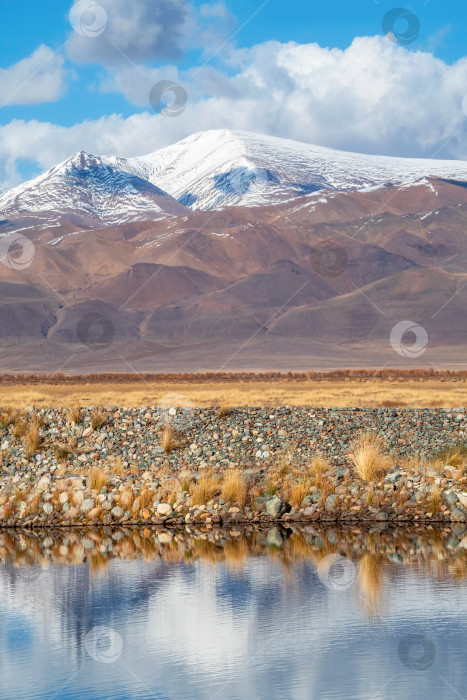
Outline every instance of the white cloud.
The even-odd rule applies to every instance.
[[[55,101],[64,94],[66,87],[67,72],[64,67],[64,60],[62,56],[53,52],[51,48],[41,45],[28,57],[8,68],[0,70],[0,106],[37,104]]]
[[[43,170],[81,149],[98,154],[136,155],[146,153],[178,140],[196,131],[213,128],[231,128],[262,132],[342,149],[387,155],[467,158],[467,140],[466,117],[462,109],[462,101],[467,92],[467,58],[450,66],[428,53],[409,51],[382,37],[356,38],[347,50],[329,49],[310,44],[268,42],[249,49],[231,50],[225,73],[210,67],[181,74],[175,67],[146,70],[146,77],[127,66],[110,72],[102,89],[119,91],[138,106],[147,106],[149,91],[153,83],[165,78],[180,81],[188,92],[188,105],[180,116],[173,118],[146,112],[127,118],[115,115],[66,128],[48,124],[15,122],[0,128],[0,161],[3,165],[3,177],[10,185],[19,180],[14,165],[18,158],[33,158]]]
[[[67,50],[71,59],[79,63],[97,62],[105,65],[143,63],[158,60],[179,58],[188,48],[218,46],[225,40],[225,32],[232,27],[233,19],[222,2],[202,6],[198,12],[190,0],[117,0],[77,0],[72,7],[71,23],[75,30],[68,39]]]
[[[316,44],[301,45],[294,43],[267,42],[249,49],[231,50],[227,69],[231,77],[209,66],[180,74],[174,66],[144,71],[144,75],[128,65],[109,74],[102,86],[102,90],[120,92],[136,106],[148,106],[148,95],[153,84],[162,79],[179,80],[187,91],[192,109],[179,120],[193,119],[197,129],[225,127],[242,128],[344,149],[380,154],[411,156],[461,157],[467,154],[465,127],[466,116],[462,110],[462,101],[467,92],[467,57],[450,66],[428,53],[408,51],[383,37],[356,38],[346,50],[322,48]]]

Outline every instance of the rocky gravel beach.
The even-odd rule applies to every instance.
[[[459,459],[442,461],[443,450],[466,444],[467,419],[465,409],[369,408],[348,409],[298,408],[197,409],[179,399],[161,405],[124,409],[112,406],[57,410],[33,409],[15,413],[4,408],[0,419],[0,526],[41,527],[59,525],[185,524],[202,523],[209,527],[231,522],[314,521],[467,521],[467,475]],[[372,481],[360,479],[349,456],[352,442],[359,434],[376,433],[386,447],[388,462]],[[33,446],[28,441],[32,425],[35,431]]]

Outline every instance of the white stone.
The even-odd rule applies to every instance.
[[[95,503],[94,499],[89,498],[84,500],[81,506],[81,510],[83,513],[87,513],[93,509],[95,504]]]
[[[177,412],[177,411],[176,407],[170,407],[168,411],[168,414],[171,416],[176,416]]]
[[[170,532],[164,533],[166,532],[162,532],[158,534],[158,538],[161,544],[168,544],[172,542],[173,538],[172,534]]]
[[[36,488],[42,491],[47,491],[49,488],[51,481],[49,477],[47,476],[43,476],[39,481]]]
[[[172,511],[172,507],[170,504],[164,503],[160,503],[157,508],[157,514],[163,516],[169,516]]]
[[[461,493],[457,493],[458,500],[460,501],[461,505],[465,508],[467,508],[467,493],[463,492]]]

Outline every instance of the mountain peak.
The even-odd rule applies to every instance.
[[[84,169],[101,165],[103,161],[101,157],[89,154],[85,151],[79,151],[64,162],[63,165],[70,167],[81,169]]]

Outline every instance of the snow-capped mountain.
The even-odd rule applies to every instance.
[[[412,183],[427,176],[467,180],[467,162],[372,156],[340,151],[285,139],[241,131],[216,130],[197,133],[173,145],[146,156],[127,159],[105,159],[108,163],[156,184],[187,206],[193,209],[208,209],[236,205],[253,206],[280,203],[322,189],[330,188],[339,191],[370,188],[395,183]]]
[[[42,175],[11,190],[0,198],[0,211],[4,216],[36,214],[45,212],[88,219],[104,225],[110,225],[140,220],[156,220],[170,215],[175,216],[183,214],[186,208],[154,184],[127,171],[123,168],[115,169],[102,158],[80,152]]]
[[[467,162],[371,156],[339,151],[290,140],[239,131],[216,130],[197,133],[175,144],[145,156],[126,158],[114,156],[92,156],[81,152],[40,176],[15,188],[0,197],[0,214],[9,217],[42,212],[89,219],[104,225],[109,225],[141,220],[154,220],[186,213],[186,207],[195,210],[215,209],[230,206],[253,206],[279,204],[325,189],[340,191],[377,188],[399,183],[410,185],[430,176],[467,182]]]

